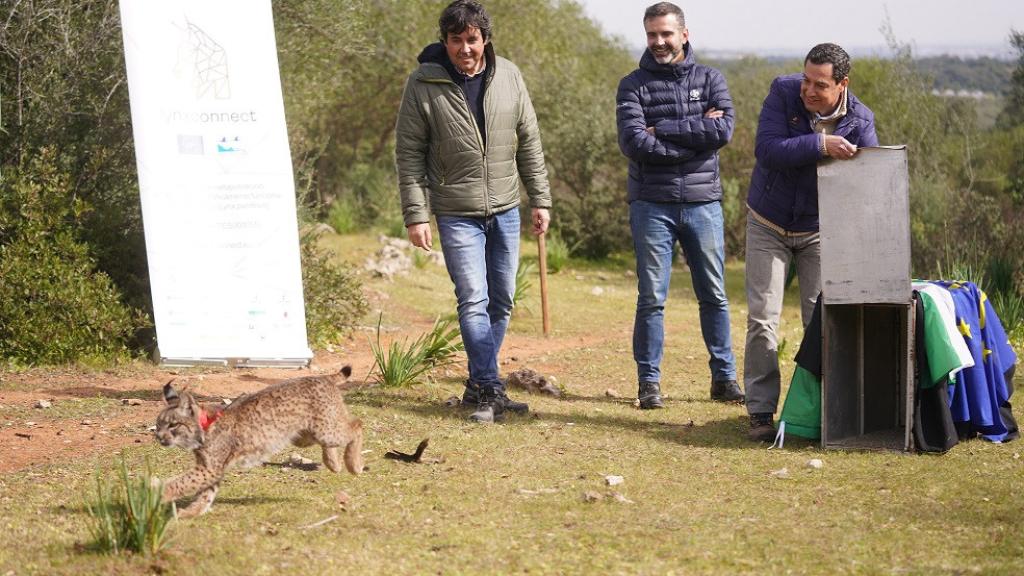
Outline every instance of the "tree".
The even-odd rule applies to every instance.
[[[1018,54],[1017,64],[1011,76],[1011,82],[1003,112],[1000,119],[1014,126],[1024,124],[1024,32],[1019,32],[1011,29],[1009,40],[1011,45]]]

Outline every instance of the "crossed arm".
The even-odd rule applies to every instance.
[[[691,116],[663,119],[649,125],[640,102],[640,88],[628,77],[621,81],[618,89],[616,113],[619,132],[619,146],[624,155],[635,161],[656,164],[675,164],[684,162],[692,158],[699,152],[723,147],[731,137],[734,125],[734,115],[732,102],[722,75],[713,75],[710,82],[709,107],[701,116]]]

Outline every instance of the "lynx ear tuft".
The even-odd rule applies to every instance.
[[[180,400],[178,392],[173,388],[172,384],[174,381],[173,379],[167,382],[163,387],[163,394],[164,398],[168,405],[176,405]]]
[[[346,378],[350,377],[352,372],[352,369],[350,365],[346,365],[341,368],[340,373]]]

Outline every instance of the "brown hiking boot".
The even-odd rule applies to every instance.
[[[747,437],[752,441],[759,442],[774,442],[777,434],[777,431],[773,424],[773,414],[769,413],[750,414],[750,430]]]

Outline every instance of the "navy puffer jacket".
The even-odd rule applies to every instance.
[[[629,158],[628,199],[667,203],[719,201],[722,194],[717,150],[730,141],[734,125],[734,110],[724,77],[718,70],[696,63],[692,47],[687,43],[684,61],[673,64],[658,64],[648,49],[642,57],[639,68],[621,80],[618,88],[616,112],[620,150]],[[711,108],[721,110],[725,116],[715,119],[704,118],[704,114]],[[654,126],[654,135],[645,130]]]
[[[811,118],[800,97],[801,73],[777,77],[773,82],[760,112],[755,148],[756,163],[747,197],[747,204],[758,214],[786,230],[794,232],[809,232],[818,231],[817,163],[824,158],[820,145],[820,135],[814,132],[810,125]],[[838,121],[833,133],[860,147],[878,146],[873,112],[849,91],[847,102],[847,114]]]

